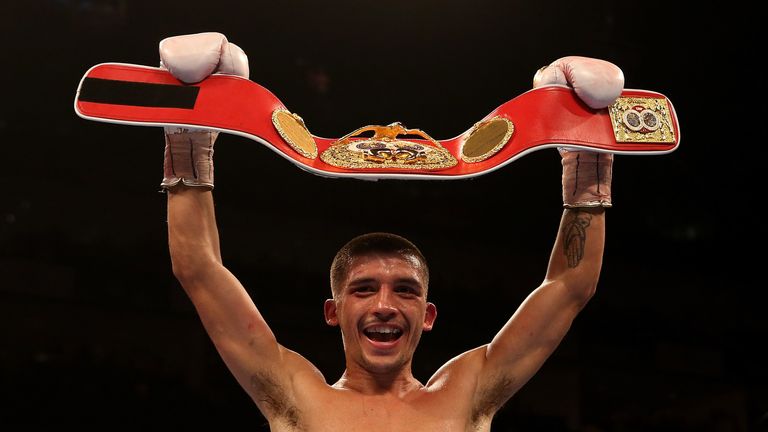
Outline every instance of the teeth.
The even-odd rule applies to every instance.
[[[366,330],[367,332],[378,333],[385,333],[387,334],[392,333],[397,334],[401,333],[401,330],[396,328],[389,327],[383,326],[373,326],[375,327],[371,327]]]

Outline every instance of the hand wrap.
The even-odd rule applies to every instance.
[[[213,155],[213,146],[218,132],[204,130],[175,128],[165,128],[164,176],[161,186],[164,190],[175,186],[180,182],[187,186],[213,188],[214,184]]]
[[[570,151],[560,147],[559,151],[562,157],[563,172],[562,177],[564,207],[568,208],[587,207],[612,207],[611,188],[613,154],[584,151]]]

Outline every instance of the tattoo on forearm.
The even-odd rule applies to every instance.
[[[575,210],[567,214],[563,226],[562,230],[564,249],[564,254],[566,255],[568,267],[573,268],[578,266],[583,257],[586,243],[586,228],[590,225],[592,218],[592,214]]]

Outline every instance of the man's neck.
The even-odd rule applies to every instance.
[[[385,373],[375,373],[364,369],[358,366],[348,365],[342,376],[332,387],[350,390],[366,395],[390,395],[402,399],[408,394],[424,387],[411,373],[410,365],[399,370]]]

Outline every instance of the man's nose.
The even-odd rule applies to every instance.
[[[397,312],[397,308],[393,305],[392,301],[392,297],[386,289],[381,289],[377,294],[376,302],[373,313],[378,319],[385,321],[394,318]]]

